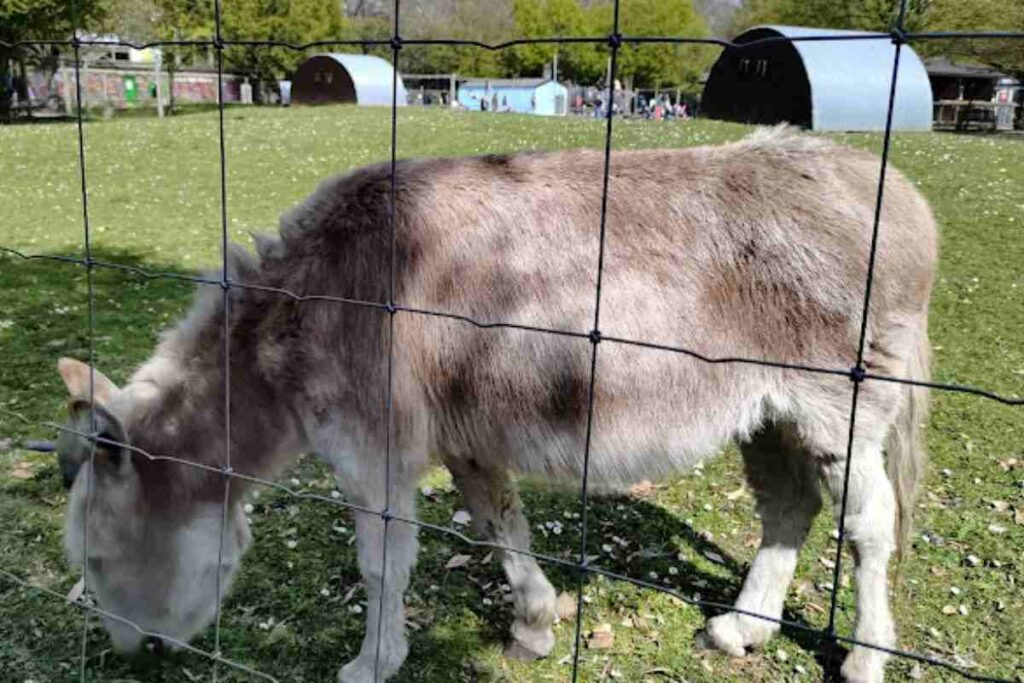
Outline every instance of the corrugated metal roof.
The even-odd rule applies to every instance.
[[[892,75],[895,47],[888,34],[787,26],[762,26],[755,28],[773,31],[782,36],[793,38],[826,35],[875,35],[878,39],[807,41],[796,41],[792,43],[803,61],[811,88],[813,130],[884,130]],[[923,63],[908,44],[901,47],[893,121],[893,130],[930,130],[932,121],[932,91]],[[735,39],[741,43],[742,35]]]
[[[361,105],[383,105],[390,106],[392,102],[392,83],[394,75],[391,63],[379,57],[359,54],[331,53],[323,56],[331,57],[345,68],[352,80],[356,91],[357,102]],[[405,106],[407,102],[406,88],[399,75],[395,84],[397,88],[396,101],[398,106]]]
[[[983,66],[960,64],[955,64],[944,58],[926,60],[925,65],[928,75],[937,76],[978,78],[996,80],[1006,77],[1006,74],[994,69]]]

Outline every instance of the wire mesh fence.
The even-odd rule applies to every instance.
[[[222,289],[223,322],[221,354],[224,368],[230,367],[232,350],[230,328],[231,291],[249,289],[305,302],[320,302],[375,309],[387,314],[387,385],[384,389],[384,505],[379,510],[255,477],[233,470],[230,373],[224,372],[224,450],[221,463],[216,467],[166,453],[151,453],[130,444],[112,440],[98,433],[94,413],[89,431],[50,423],[44,425],[88,440],[91,450],[87,467],[94,468],[97,445],[118,446],[144,458],[204,470],[219,476],[224,484],[218,564],[222,561],[232,482],[262,485],[294,498],[377,516],[383,521],[382,566],[387,566],[387,536],[395,524],[407,524],[448,536],[465,545],[525,555],[576,574],[576,604],[571,679],[579,680],[584,613],[584,581],[591,576],[602,576],[673,596],[683,602],[722,613],[733,612],[807,632],[825,646],[824,677],[835,677],[837,668],[830,661],[839,644],[861,646],[944,669],[970,680],[1003,681],[938,658],[861,641],[836,631],[837,596],[841,580],[849,477],[860,392],[864,382],[887,382],[961,393],[1011,406],[1024,406],[1024,399],[969,385],[917,380],[871,372],[864,366],[869,317],[902,48],[913,41],[1024,39],[1024,33],[1001,31],[975,32],[910,32],[903,29],[908,0],[902,0],[898,17],[889,34],[830,34],[763,38],[741,44],[715,38],[629,36],[620,32],[620,0],[614,0],[612,23],[606,36],[520,38],[493,44],[473,40],[402,37],[399,0],[394,0],[390,39],[334,40],[298,44],[277,40],[226,39],[222,36],[221,0],[214,0],[214,36],[203,40],[167,40],[139,43],[121,40],[81,38],[77,26],[70,40],[25,40],[6,45],[70,48],[74,53],[78,163],[84,245],[82,257],[31,254],[1,246],[0,251],[24,260],[39,260],[85,268],[88,300],[88,356],[90,368],[94,365],[96,328],[94,273],[98,268],[119,271],[147,280],[172,279]],[[497,51],[523,45],[582,43],[607,46],[609,63],[607,103],[613,101],[620,52],[626,44],[701,44],[736,50],[775,42],[850,41],[890,41],[895,47],[890,82],[857,351],[847,368],[821,367],[781,362],[768,358],[715,357],[690,348],[603,334],[601,312],[615,111],[610,105],[605,111],[600,220],[595,227],[598,243],[592,323],[590,330],[549,328],[499,320],[483,320],[450,311],[424,309],[396,300],[396,245],[397,83],[404,46],[458,46]],[[754,366],[848,378],[852,385],[844,487],[838,518],[838,538],[833,565],[827,628],[817,629],[800,622],[744,610],[731,605],[692,596],[671,587],[601,567],[588,556],[589,471],[599,350],[606,344],[618,344],[685,356],[703,363]],[[457,528],[423,521],[396,513],[390,502],[393,451],[392,395],[395,317],[400,315],[429,316],[489,330],[515,330],[584,340],[591,344],[582,478],[578,489],[581,514],[578,552],[574,560],[470,537]],[[232,46],[281,47],[298,51],[327,47],[385,47],[391,52],[392,73],[390,119],[390,185],[388,215],[390,253],[386,301],[372,301],[322,294],[305,294],[232,279],[228,266],[229,226],[227,155],[224,120],[224,50]],[[223,256],[219,279],[158,271],[94,258],[81,85],[82,48],[115,45],[140,48],[182,46],[214,51],[218,83],[218,141],[220,196],[220,244]],[[84,612],[79,678],[86,680],[88,614],[118,621],[146,636],[157,637],[214,663],[257,679],[278,680],[230,657],[221,648],[221,580],[218,574],[213,650],[204,650],[161,633],[148,632],[123,616],[105,610],[82,597],[72,603]],[[32,585],[2,566],[0,577],[62,601],[66,596]],[[378,620],[376,667],[380,664],[382,618]],[[95,376],[90,375],[90,401],[96,396]],[[91,490],[86,493],[86,521],[93,498]],[[387,583],[378,596],[382,610]],[[83,555],[87,557],[89,540],[86,535]]]

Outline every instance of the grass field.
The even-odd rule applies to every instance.
[[[1024,410],[969,396],[937,393],[928,434],[933,463],[916,516],[915,543],[893,594],[900,646],[994,676],[1024,681]],[[975,384],[1010,395],[1024,395],[1024,143],[1015,139],[920,134],[895,136],[892,159],[929,197],[941,223],[943,256],[930,319],[937,381]],[[60,554],[60,527],[65,497],[53,459],[17,448],[22,437],[53,438],[55,432],[39,423],[61,419],[65,395],[53,366],[58,356],[86,357],[88,340],[85,274],[81,267],[0,256],[0,569],[62,596],[77,581]],[[364,618],[349,517],[337,508],[265,490],[252,500],[255,543],[222,614],[223,654],[284,681],[327,681],[359,648]],[[89,202],[95,257],[172,273],[192,273],[219,260],[220,200],[216,114],[199,114],[166,120],[134,119],[86,125]],[[626,495],[595,501],[593,550],[602,566],[710,599],[732,602],[760,532],[733,452],[699,470]],[[567,681],[573,624],[557,626],[558,644],[549,660],[527,664],[502,659],[502,641],[511,617],[499,564],[449,537],[423,532],[421,558],[409,596],[412,651],[400,681]],[[307,194],[324,176],[388,157],[390,117],[385,109],[229,109],[226,118],[229,225],[233,238],[246,242],[248,231],[272,229],[280,212]],[[585,633],[610,627],[614,643],[584,651],[582,680],[663,681],[817,680],[821,677],[820,647],[812,636],[787,628],[763,651],[739,660],[693,650],[693,638],[707,615],[668,596],[597,578],[586,585]],[[82,225],[75,127],[68,125],[0,127],[0,245],[35,254],[81,254]],[[410,111],[399,113],[398,144],[401,157],[601,146],[601,121]],[[83,613],[53,597],[0,577],[0,682],[78,680]],[[187,309],[192,288],[180,282],[100,269],[95,272],[97,365],[119,382],[150,352],[158,332]],[[157,662],[129,662],[112,655],[104,633],[94,618],[87,623],[89,681],[208,681],[213,666],[200,655],[179,654]],[[827,624],[831,516],[822,514],[805,549],[789,596],[786,618],[815,627]],[[527,484],[524,498],[541,552],[570,557],[578,546],[575,493]],[[616,122],[615,145],[622,148],[707,144],[742,137],[746,128],[712,122]],[[446,525],[461,504],[442,472],[435,472],[420,506],[423,519]],[[293,485],[326,494],[334,485],[319,464],[304,458],[288,476]],[[950,672],[898,660],[889,667],[894,679],[950,680]],[[839,628],[850,634],[853,593],[843,575]],[[877,152],[879,135],[847,135],[842,140]],[[560,590],[573,590],[574,576],[554,569],[549,574]],[[447,560],[462,552],[473,558],[462,567],[446,571]],[[214,639],[208,630],[194,644],[210,651]],[[221,666],[221,680],[250,680]]]

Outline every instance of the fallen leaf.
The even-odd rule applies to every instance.
[[[575,617],[577,609],[577,598],[575,594],[568,592],[562,592],[558,597],[556,603],[556,613],[560,620],[565,621],[571,620]]]
[[[805,609],[819,614],[823,614],[827,611],[823,607],[813,602],[809,602],[804,605]]]
[[[31,479],[35,476],[31,464],[26,462],[21,462],[16,464],[11,472],[11,476],[14,478],[24,480]]]
[[[457,554],[449,559],[445,566],[446,569],[454,569],[462,567],[469,563],[472,559],[471,556],[462,554]]]
[[[645,497],[653,495],[656,490],[656,485],[649,480],[643,480],[631,486],[629,490],[630,494],[636,497]]]
[[[614,635],[611,624],[607,623],[603,623],[595,628],[588,639],[587,644],[588,648],[593,649],[610,649],[614,644]]]

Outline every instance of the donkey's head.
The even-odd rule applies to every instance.
[[[133,392],[123,391],[101,373],[78,361],[62,358],[57,367],[70,393],[70,419],[58,442],[59,463],[66,486],[71,490],[65,529],[65,549],[70,562],[83,569],[88,585],[105,614],[104,622],[116,650],[127,654],[146,647],[174,646],[159,636],[184,642],[208,625],[216,614],[218,591],[226,595],[250,538],[245,516],[236,502],[224,513],[221,501],[202,496],[168,494],[173,483],[159,475],[186,465],[153,462],[130,446],[134,436],[146,444],[145,434],[133,434]],[[170,449],[167,454],[187,459],[191,455]],[[154,497],[165,501],[156,506]]]

